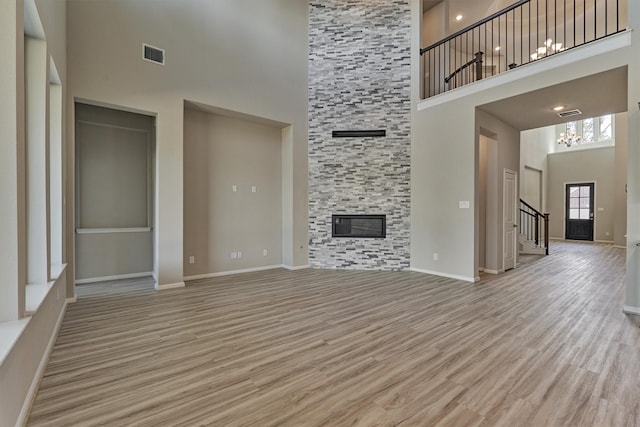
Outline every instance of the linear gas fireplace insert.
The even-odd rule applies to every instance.
[[[386,238],[386,215],[350,215],[334,214],[332,217],[332,237],[357,238]]]

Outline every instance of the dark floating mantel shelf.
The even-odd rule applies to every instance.
[[[336,130],[332,131],[332,137],[335,138],[364,137],[382,137],[386,136],[386,130],[382,129],[383,130]]]

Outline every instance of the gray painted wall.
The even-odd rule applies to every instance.
[[[307,221],[308,5],[306,1],[272,0],[203,1],[199,0],[125,0],[97,1],[69,0],[68,6],[69,95],[133,111],[153,113],[158,118],[155,163],[154,273],[159,286],[181,284],[184,279],[184,238],[183,193],[184,189],[183,124],[185,100],[264,118],[291,125],[291,135],[284,141],[283,214],[289,218],[283,230],[283,251],[286,265],[298,266],[307,264]],[[166,64],[162,66],[141,59],[143,41],[166,50]]]
[[[282,264],[282,129],[278,127],[191,109],[185,109],[184,124],[184,161],[188,166],[184,171],[184,239],[185,277]],[[241,258],[231,258],[231,252],[241,252]],[[189,264],[189,256],[195,257],[195,263]]]
[[[64,315],[67,276],[64,270],[50,287],[47,295],[33,316],[21,320],[10,326],[24,325],[24,329],[0,364],[0,426],[21,425],[27,413],[32,395],[35,390],[46,363],[48,346],[53,344],[59,323]],[[47,41],[48,52],[55,62],[63,87],[67,85],[66,62],[66,11],[65,2],[60,0],[35,0]],[[3,139],[3,149],[19,146],[24,150],[24,116],[18,112],[24,109],[24,87],[14,84],[21,81],[22,66],[18,65],[15,69],[14,79],[2,79],[6,86],[0,83],[0,99],[0,130],[11,131],[13,136]],[[9,64],[24,64],[24,55],[21,49],[24,39],[23,18],[22,14],[23,0],[9,2],[15,6],[3,7],[2,23],[12,23],[2,28],[15,32],[11,37],[1,37],[0,48],[2,60]],[[13,155],[1,156],[3,170],[16,170],[18,176],[25,174],[24,166],[17,162],[14,150]],[[3,280],[3,286],[23,287],[25,283],[24,271],[14,271],[10,280]],[[12,212],[20,218],[25,218],[24,201],[24,188],[18,187],[19,194],[17,202],[18,208]],[[24,249],[26,239],[23,224],[11,232],[12,237],[18,240],[18,247]],[[8,197],[3,197],[3,203],[10,208],[15,202]],[[12,264],[16,263],[16,253],[12,252],[10,257],[3,257]],[[18,253],[19,270],[24,270],[24,258]],[[2,217],[7,219],[6,223],[15,225],[15,221],[9,221],[10,217]],[[62,126],[63,141],[66,134],[66,128]],[[63,174],[67,173],[66,165],[63,165]],[[4,160],[9,160],[10,167],[5,164]],[[3,238],[8,235],[3,228]],[[66,94],[63,90],[62,97],[66,100]],[[17,140],[15,145],[8,142]],[[7,49],[13,46],[13,52]],[[3,279],[9,278],[8,273]]]
[[[520,176],[523,178],[520,182],[520,191],[523,196],[527,194],[524,186],[534,184],[525,182],[528,176],[525,171],[526,167],[541,171],[543,184],[542,187],[542,204],[540,212],[545,213],[546,209],[546,195],[548,174],[547,159],[547,154],[553,152],[556,144],[556,132],[554,126],[522,131],[521,134],[521,149]],[[528,202],[527,197],[522,198]]]
[[[559,238],[564,238],[565,198],[565,184],[570,183],[595,182],[595,202],[594,217],[595,227],[594,240],[613,242],[615,202],[614,190],[615,174],[615,148],[611,147],[605,148],[585,149],[572,152],[553,153],[548,156],[549,175],[548,186],[548,205],[550,216],[550,237]]]
[[[618,246],[626,247],[627,241],[627,173],[628,151],[628,113],[621,113],[615,115],[615,163],[614,168],[615,172],[614,183],[614,222],[613,226],[614,236],[614,244]]]
[[[309,261],[313,267],[342,268],[402,269],[409,267],[410,223],[410,35],[411,12],[408,1],[377,0],[373,1],[350,1],[331,0],[310,3],[309,105]],[[385,214],[387,218],[387,237],[383,239],[335,239],[331,237],[331,214]],[[371,138],[331,138],[332,130],[386,129],[387,137]]]

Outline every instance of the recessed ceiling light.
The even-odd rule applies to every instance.
[[[457,20],[455,21],[461,21],[463,17],[463,15],[459,14],[458,14],[455,19]]]
[[[562,111],[565,107],[566,106],[558,105],[560,106],[553,107],[553,111]]]

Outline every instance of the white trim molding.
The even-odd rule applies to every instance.
[[[55,343],[67,309],[67,302],[65,301],[57,319],[53,332],[50,337],[45,350],[39,364],[30,386],[18,417],[16,425],[25,426],[34,401],[42,378],[44,374],[49,361],[52,350]]]
[[[92,228],[76,229],[76,234],[102,234],[125,233],[131,233],[150,232],[152,229],[152,227],[130,227],[126,228]]]
[[[261,271],[270,270],[281,268],[287,268],[282,265],[269,265],[271,266],[266,266],[251,268],[219,272],[203,274],[199,275],[187,276],[184,277],[184,281],[189,281],[231,275]]]
[[[626,306],[626,304],[623,308],[623,312],[627,314],[638,315],[640,315],[640,307]]]
[[[500,270],[484,269],[484,272],[490,274],[496,275],[501,274],[505,272],[506,271],[502,269]]]
[[[180,282],[169,284],[159,284],[157,283],[154,285],[155,289],[159,291],[172,289],[183,288],[185,287],[185,282],[183,281],[184,282]]]
[[[480,278],[466,276],[456,275],[445,273],[429,270],[420,269],[414,268],[409,268],[409,271],[426,274],[442,277],[474,283]]]
[[[143,277],[152,277],[154,273],[150,272],[143,272],[139,273],[135,273],[119,275],[90,278],[83,279],[79,279],[75,280],[75,285],[82,284],[93,283],[97,282],[117,280],[124,279],[138,278]]]

